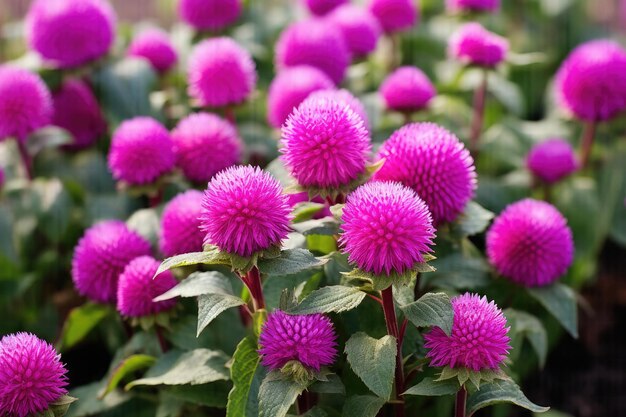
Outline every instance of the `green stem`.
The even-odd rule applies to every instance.
[[[25,142],[26,138],[17,138],[16,140],[21,159],[29,181],[33,179],[33,164],[31,155],[28,152]]]
[[[469,145],[469,149],[474,158],[478,155],[479,149],[479,141],[483,127],[484,115],[486,97],[488,74],[486,68],[483,72],[481,84],[475,91],[473,102],[473,110],[474,108]]]
[[[596,131],[596,123],[593,121],[591,121],[586,123],[583,129],[582,137],[581,142],[581,168],[585,169],[587,165],[588,165],[594,142],[594,139]]]
[[[395,413],[396,417],[404,417],[405,415],[404,401],[401,396],[403,390],[404,382],[402,352],[402,347],[393,298],[392,286],[390,286],[381,292],[383,304],[383,310],[387,328],[388,334],[394,337],[397,342],[396,369],[395,374],[395,384],[396,398],[398,401],[395,405]]]

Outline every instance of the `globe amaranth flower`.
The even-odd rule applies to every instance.
[[[383,182],[375,181],[364,184],[348,195],[342,216],[342,232],[339,241],[350,262],[356,264],[361,270],[379,275],[384,274],[389,275],[393,272],[400,274],[414,267],[416,263],[425,262],[424,255],[432,251],[430,247],[433,243],[434,233],[431,214],[423,200],[411,189],[397,182]]]
[[[102,303],[111,303],[116,301],[117,288],[119,276],[129,262],[137,257],[150,254],[150,243],[126,226],[123,222],[111,220],[98,223],[88,229],[78,243],[75,249],[72,262],[72,275],[73,281],[79,293],[94,301]]]
[[[202,112],[189,115],[181,120],[172,132],[172,139],[178,166],[182,169],[185,176],[191,181],[206,183],[218,172],[230,166],[240,163],[242,157],[243,143],[237,132],[236,128],[232,124],[216,115]]]
[[[257,167],[245,166],[238,166],[229,168],[217,174],[208,185],[202,205],[201,228],[206,234],[204,243],[214,245],[226,252],[247,258],[257,252],[269,249],[273,246],[280,244],[290,230],[289,222],[290,209],[287,195],[283,194],[280,184],[268,173]]]
[[[599,121],[611,119],[626,108],[626,51],[618,43],[608,40],[595,40],[583,44],[574,49],[562,64],[555,77],[555,86],[559,104],[568,111],[580,119],[588,121]]]
[[[199,105],[217,107],[240,104],[252,93],[255,87],[257,77],[254,62],[250,54],[233,40],[225,37],[204,40],[195,46],[189,59],[188,69],[189,95],[199,101]]]
[[[268,96],[268,119],[271,125],[275,127],[280,127],[295,108],[314,91],[318,90],[334,88],[334,83],[323,71],[311,66],[304,65],[286,68],[280,71],[272,81],[269,87]]]
[[[182,20],[197,30],[219,31],[235,23],[239,17],[242,11],[242,0],[180,0],[178,4],[178,13]]]
[[[321,367],[332,365],[337,355],[336,340],[337,336],[330,320],[321,314],[301,315],[289,315],[279,310],[269,314],[260,334],[259,341],[259,353],[262,358],[262,364],[272,370],[279,370],[290,361],[298,361],[308,370],[320,371]]]
[[[115,14],[113,9],[106,0],[35,0],[30,9],[26,18],[26,34],[30,47],[40,54],[45,60],[50,61],[60,68],[69,68],[79,66],[101,57],[106,54],[113,43],[115,35]]]
[[[494,221],[486,236],[487,255],[489,260],[500,274],[518,284],[529,287],[545,286],[551,284],[567,271],[573,260],[574,246],[572,232],[562,214],[552,205],[546,202],[530,199],[524,199],[508,206]]]
[[[527,166],[534,175],[546,183],[554,183],[575,172],[579,166],[574,150],[570,144],[563,139],[557,138],[553,138],[537,144],[532,148],[527,157],[526,162]]]
[[[350,61],[350,54],[344,38],[339,28],[325,20],[319,19],[311,19],[293,23],[282,32],[276,44],[276,64],[279,69],[301,65],[309,65],[317,68],[326,73],[338,85],[343,79]]]
[[[65,366],[60,362],[60,356],[50,344],[29,333],[20,332],[7,335],[0,339],[0,411],[3,416],[24,417],[42,412],[48,409],[50,405],[66,394],[67,379]]]
[[[432,123],[413,123],[404,126],[392,134],[379,150],[379,159],[385,159],[384,164],[374,177],[378,180],[398,181],[412,188],[427,204],[432,214],[435,225],[453,221],[463,210],[474,194],[477,184],[474,162],[469,152],[454,134],[442,127]]]
[[[175,161],[172,141],[166,128],[157,121],[149,117],[138,117],[125,121],[117,128],[112,137],[111,146],[108,157],[108,165],[115,179],[135,185],[140,185],[152,183],[162,175],[168,172],[174,167]]]
[[[176,300],[172,299],[156,302],[152,300],[177,285],[177,281],[170,271],[165,271],[156,276],[155,275],[158,269],[160,262],[150,256],[141,256],[131,261],[124,269],[119,278],[119,282],[117,290],[117,309],[123,316],[130,317],[140,317],[157,314],[172,309],[176,304]]]
[[[184,253],[197,252],[202,251],[204,235],[200,229],[200,217],[202,213],[202,209],[203,193],[196,190],[190,190],[175,196],[164,208],[161,220],[161,224],[160,247],[163,254],[168,257]]]
[[[340,104],[340,105],[349,107],[354,112],[364,121],[365,128],[369,131],[370,127],[369,118],[366,110],[362,102],[346,89],[328,89],[326,90],[321,90],[311,93],[308,98],[312,99],[325,99],[334,101]]]
[[[337,26],[342,32],[348,48],[352,55],[358,57],[366,55],[375,50],[382,31],[380,24],[377,18],[368,10],[353,4],[345,4],[332,11],[328,16],[328,20]]]
[[[419,11],[414,0],[371,0],[368,7],[371,13],[377,18],[385,32],[390,33],[406,30],[417,24],[419,17]]]
[[[484,369],[498,369],[510,350],[510,339],[507,335],[509,330],[503,313],[493,301],[489,302],[486,297],[475,294],[466,293],[451,299],[454,313],[452,331],[449,337],[441,328],[436,327],[424,335],[425,347],[429,350],[427,355],[431,360],[430,365],[434,367],[447,366],[452,368],[463,367],[476,371],[480,371]]]
[[[500,0],[446,0],[446,8],[451,11],[455,12],[459,11],[468,12],[493,12],[497,11],[500,7]]]
[[[337,188],[348,185],[364,173],[371,146],[369,135],[362,118],[347,106],[337,101],[324,98],[308,98],[290,116],[282,129],[282,146],[283,159],[292,175],[304,188]]]
[[[320,16],[325,15],[340,6],[344,4],[348,3],[349,0],[302,0],[308,9],[312,14]]]
[[[130,44],[127,51],[127,55],[146,59],[157,72],[162,73],[166,72],[176,64],[177,58],[177,53],[167,33],[159,29],[152,28],[144,31],[135,37]]]
[[[425,108],[436,93],[435,88],[429,79],[420,69],[410,66],[405,66],[397,69],[389,75],[382,83],[380,87],[380,92],[387,107],[390,109],[402,112],[414,112]]]
[[[448,49],[450,56],[464,63],[483,67],[492,68],[502,62],[506,57],[508,49],[508,41],[504,38],[487,30],[478,23],[472,22],[461,26],[450,38]]]
[[[43,81],[36,75],[26,70],[2,64],[0,68],[0,141],[9,137],[14,137],[20,140],[25,140],[26,136],[49,123],[52,111],[52,103],[49,91]]]

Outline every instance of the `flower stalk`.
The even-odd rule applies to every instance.
[[[455,410],[455,417],[466,417],[466,413],[467,389],[466,391],[465,386],[461,386],[459,390],[456,395]]]
[[[33,173],[33,163],[32,158],[28,151],[26,147],[25,138],[20,138],[16,140],[19,152],[28,180],[32,180],[34,178]]]
[[[397,403],[395,403],[395,413],[396,417],[404,417],[405,413],[404,405],[404,401],[401,396],[403,390],[404,380],[402,354],[402,342],[395,311],[392,286],[390,286],[381,292],[383,304],[383,310],[387,328],[388,334],[396,338],[397,344],[396,366],[395,377],[395,388]]]
[[[593,147],[597,124],[593,120],[585,124],[583,129],[581,141],[581,155],[580,159],[581,163],[581,168],[586,168],[588,164]]]
[[[488,77],[488,72],[486,69],[482,71],[482,79],[481,83],[474,93],[473,104],[473,109],[474,109],[470,135],[469,148],[472,155],[476,157],[479,151],[479,141],[483,125]]]
[[[244,283],[248,289],[252,298],[254,311],[265,309],[265,303],[264,296],[262,291],[261,280],[259,271],[257,267],[253,267],[246,275],[241,277]]]

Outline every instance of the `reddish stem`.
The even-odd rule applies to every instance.
[[[586,123],[583,129],[581,141],[581,148],[580,152],[581,166],[584,169],[588,165],[594,142],[595,135],[596,131],[596,123],[593,121],[591,121]]]
[[[153,208],[159,205],[163,199],[163,195],[164,193],[162,188],[159,188],[156,193],[156,194],[149,197],[149,205],[152,209]]]
[[[245,285],[247,286],[253,301],[254,312],[260,309],[265,309],[265,302],[262,290],[260,275],[259,271],[257,267],[253,267],[242,279]]]
[[[28,179],[31,180],[33,179],[33,163],[31,155],[29,154],[25,144],[26,138],[17,138],[16,140],[21,159],[25,169]]]
[[[399,333],[399,338],[398,342],[400,347],[400,352],[401,350],[401,349],[405,333],[407,328],[408,320],[405,318],[402,323]]]
[[[382,293],[383,310],[387,328],[388,334],[396,338],[397,344],[395,383],[396,398],[399,402],[395,404],[395,413],[396,417],[405,417],[404,401],[401,396],[403,389],[404,381],[402,355],[401,347],[400,334],[396,317],[393,297],[392,286],[390,286],[383,290]]]
[[[233,108],[229,106],[224,109],[224,114],[226,119],[234,126],[236,125],[236,120]]]
[[[382,306],[383,306],[383,301],[382,299],[371,294],[367,294],[369,297],[377,302]]]
[[[455,417],[466,417],[466,409],[467,391],[463,385],[459,390],[456,395],[455,412]]]
[[[165,338],[162,332],[162,328],[158,325],[155,325],[155,330],[159,343],[162,353],[166,353],[169,349],[169,344]]]
[[[473,109],[474,109],[470,135],[469,148],[472,155],[476,157],[479,151],[479,141],[483,125],[486,96],[488,74],[487,70],[483,70],[483,77],[480,86],[475,90],[473,101]]]

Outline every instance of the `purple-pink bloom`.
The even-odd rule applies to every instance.
[[[171,134],[178,165],[188,179],[195,182],[206,183],[217,173],[228,167],[241,163],[243,143],[234,125],[216,115],[203,112],[192,114],[181,120]]]
[[[371,0],[368,7],[372,14],[377,18],[385,32],[390,33],[402,31],[409,29],[417,24],[420,14],[418,9],[414,0]]]
[[[410,66],[404,66],[397,69],[387,76],[380,86],[380,92],[388,108],[397,111],[411,113],[422,109],[426,107],[430,101],[436,94],[435,88],[429,79],[420,69]]]
[[[573,148],[566,140],[558,138],[553,138],[534,145],[527,157],[526,164],[530,171],[538,178],[546,183],[554,183],[575,172],[579,167],[579,165]]]
[[[480,23],[473,22],[465,24],[452,34],[449,41],[448,50],[449,55],[458,60],[464,63],[483,67],[492,68],[499,64],[505,59],[509,47],[508,42],[505,38],[486,30]]]
[[[349,91],[345,89],[329,89],[325,90],[321,90],[311,93],[308,98],[315,99],[325,99],[334,101],[340,104],[340,105],[349,107],[354,112],[364,121],[365,128],[369,131],[370,130],[369,119],[367,112],[362,102]]]
[[[138,57],[146,59],[157,72],[162,73],[166,72],[176,64],[177,58],[177,53],[167,33],[159,29],[152,28],[144,31],[135,37],[130,44],[127,51],[128,56]]]
[[[366,55],[375,49],[382,32],[382,29],[378,20],[369,10],[352,4],[345,4],[332,11],[328,16],[328,20],[337,26],[342,32],[348,48],[352,55],[358,57]]]
[[[449,337],[440,327],[435,327],[429,332],[424,335],[425,346],[428,350],[427,357],[431,359],[430,365],[434,367],[448,366],[452,368],[464,367],[476,371],[480,371],[484,369],[498,369],[508,354],[511,348],[506,319],[494,301],[489,302],[485,296],[482,297],[476,294],[467,293],[452,298],[452,305],[454,313],[452,331]]]
[[[306,6],[311,13],[316,15],[321,16],[325,15],[338,7],[344,4],[348,3],[349,0],[303,0]]]
[[[509,205],[494,221],[486,236],[487,255],[490,262],[500,274],[518,284],[529,287],[545,286],[551,284],[567,271],[573,260],[574,248],[572,232],[562,214],[553,206],[549,203],[528,198]]]
[[[474,162],[469,152],[453,133],[434,123],[411,123],[395,131],[392,135],[380,148],[378,158],[386,160],[375,176],[376,180],[398,181],[412,188],[427,204],[432,214],[435,225],[454,221],[474,195],[477,184]]]
[[[460,11],[467,12],[465,11],[474,12],[492,12],[497,11],[500,7],[500,0],[446,0],[446,8],[451,11],[455,12]]]
[[[118,280],[119,276],[129,262],[136,257],[150,254],[150,243],[135,232],[130,230],[122,221],[111,220],[98,223],[88,229],[75,247],[72,263],[72,278],[76,288],[80,294],[94,301],[102,303],[114,303],[116,299]]]
[[[200,229],[202,209],[203,193],[196,190],[189,190],[178,195],[167,203],[163,211],[161,222],[160,247],[163,254],[168,257],[184,253],[197,252],[202,251],[204,234]]]
[[[50,405],[66,394],[67,379],[65,366],[60,362],[60,354],[57,353],[52,345],[30,333],[19,332],[4,336],[0,341],[0,411],[3,416],[16,417],[25,417],[39,413],[48,409]]]
[[[242,4],[241,0],[180,0],[178,4],[178,13],[182,20],[197,30],[219,31],[235,23],[239,17],[242,11]]]
[[[308,370],[320,371],[321,367],[332,365],[337,355],[336,340],[337,336],[332,323],[327,317],[320,314],[302,315],[288,315],[278,309],[268,315],[259,337],[259,353],[262,358],[262,364],[272,370],[279,370],[290,361],[298,361]]]

